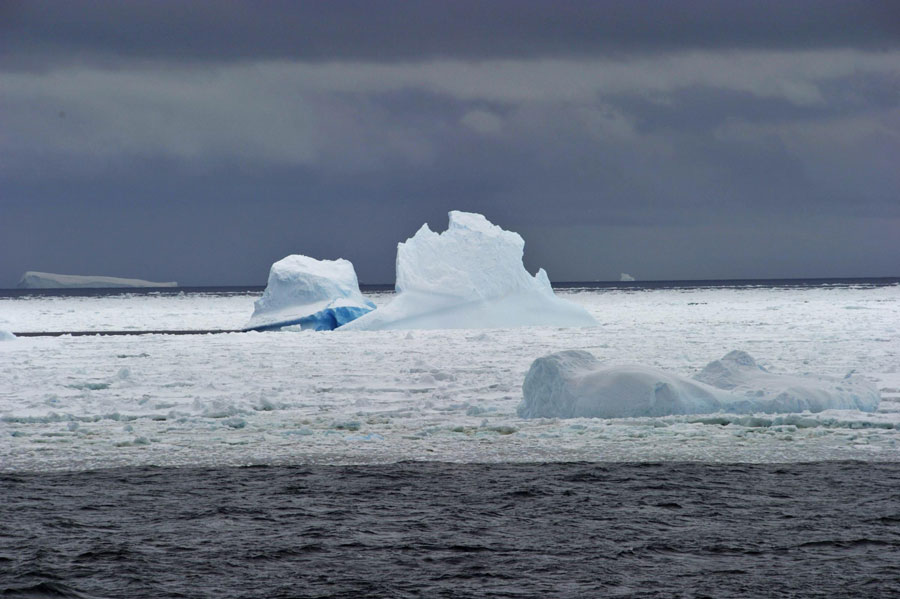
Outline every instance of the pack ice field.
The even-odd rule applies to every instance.
[[[671,460],[773,462],[843,459],[900,460],[900,286],[852,286],[814,287],[722,287],[646,290],[625,288],[556,290],[557,295],[586,309],[597,322],[596,326],[463,329],[245,332],[213,335],[164,335],[18,338],[0,342],[0,469],[76,469],[126,465],[209,465],[271,463],[379,463],[403,460],[437,460],[463,462],[538,461],[662,461]],[[881,398],[877,411],[833,410],[811,413],[682,415],[626,418],[521,418],[516,411],[523,401],[522,383],[533,360],[555,351],[584,349],[606,364],[638,364],[688,378],[734,349],[746,351],[771,373],[843,377],[852,371],[878,388]],[[231,329],[244,327],[259,293],[124,294],[97,297],[30,296],[0,299],[1,330]],[[367,293],[365,298],[380,307],[390,303],[393,293]]]

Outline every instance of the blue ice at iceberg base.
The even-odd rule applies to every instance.
[[[337,306],[339,307],[328,308],[313,314],[292,320],[281,321],[276,324],[256,326],[252,330],[261,332],[281,329],[289,327],[298,327],[303,330],[330,331],[350,322],[371,311],[373,307]]]

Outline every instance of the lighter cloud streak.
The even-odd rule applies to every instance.
[[[467,113],[460,119],[460,123],[465,126],[476,132],[487,135],[499,133],[503,126],[503,122],[501,118],[490,112],[482,110],[474,110]]]
[[[649,57],[614,60],[502,60],[475,62],[451,61],[385,64],[336,62],[317,64],[271,62],[254,66],[261,73],[267,72],[286,80],[302,81],[302,87],[329,91],[360,92],[383,92],[410,87],[422,87],[465,100],[488,100],[506,102],[547,101],[580,102],[594,99],[597,95],[664,93],[695,86],[701,86],[746,92],[759,97],[780,98],[799,105],[815,104],[824,101],[817,83],[862,72],[900,74],[900,52],[873,53],[851,50],[799,51],[691,52]]]
[[[469,62],[447,60],[409,63],[295,63],[279,61],[234,64],[212,68],[175,68],[157,65],[127,71],[82,67],[38,73],[0,73],[0,99],[5,107],[0,117],[0,149],[5,157],[3,171],[14,171],[34,163],[35,158],[60,157],[84,170],[87,165],[103,170],[125,158],[162,156],[200,165],[224,160],[250,164],[320,165],[340,171],[374,170],[393,164],[430,164],[447,128],[496,134],[506,127],[497,115],[477,108],[444,123],[416,124],[380,105],[374,96],[417,90],[450,97],[460,102],[506,103],[516,107],[539,104],[582,110],[612,95],[633,94],[664,104],[676,90],[699,86],[779,99],[802,107],[824,103],[820,83],[860,73],[897,77],[900,52],[875,53],[846,50],[797,52],[755,51],[720,53],[697,52],[616,60],[508,60]],[[592,112],[590,128],[604,136],[629,137],[633,132],[627,118],[615,112]]]

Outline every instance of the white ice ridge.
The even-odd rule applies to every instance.
[[[398,245],[396,265],[396,296],[390,303],[341,328],[362,330],[411,329],[506,328],[524,326],[548,326],[567,327],[596,325],[596,321],[583,307],[555,296],[546,273],[542,268],[534,277],[523,266],[524,240],[517,233],[505,230],[493,224],[480,214],[452,211],[449,215],[449,227],[444,233],[434,233],[425,223],[413,237]]]
[[[16,286],[21,289],[54,289],[77,288],[139,288],[176,287],[178,282],[157,282],[135,279],[101,276],[68,275],[29,271],[24,273]]]
[[[782,413],[819,412],[830,409],[853,409],[873,413],[881,400],[877,389],[866,381],[850,376],[840,379],[819,376],[781,375],[768,372],[743,351],[732,351],[720,360],[712,361],[692,380],[644,366],[607,366],[587,351],[568,350],[541,357],[533,362],[523,384],[523,401],[516,410],[522,418],[606,418],[651,417],[682,414],[731,413]]]
[[[375,305],[363,297],[359,289],[357,277],[352,263],[344,259],[330,260],[319,260],[301,255],[290,255],[272,264],[270,271],[267,286],[262,297],[255,302],[253,314],[246,328],[256,330],[278,329],[287,326],[298,326],[302,329],[331,330],[349,322],[374,309]]]

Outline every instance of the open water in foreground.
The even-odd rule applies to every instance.
[[[407,462],[373,466],[274,466],[235,468],[127,468],[80,472],[0,474],[0,597],[600,597],[895,597],[900,595],[900,463],[825,462],[804,464],[460,464]]]

